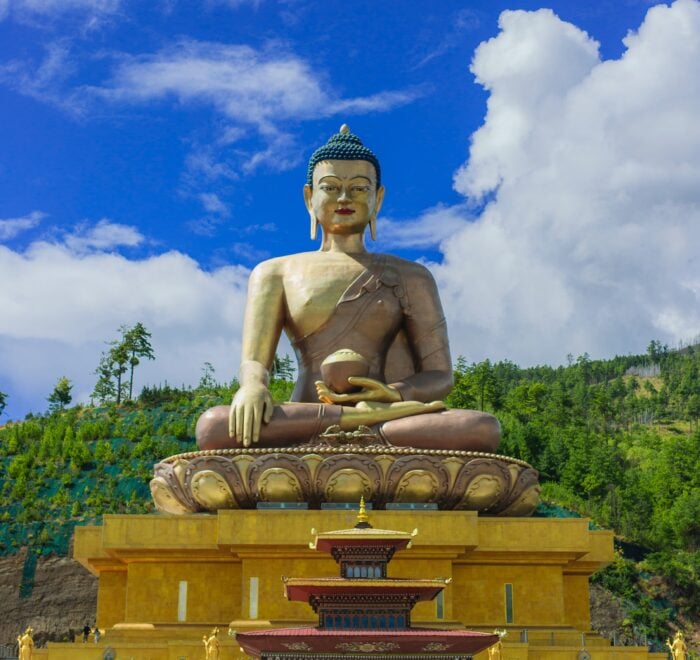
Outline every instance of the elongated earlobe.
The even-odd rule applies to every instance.
[[[369,221],[369,223],[370,235],[373,241],[376,241],[376,216],[372,216]]]
[[[316,240],[317,236],[317,231],[318,223],[317,219],[314,214],[310,214],[310,236],[311,240]]]

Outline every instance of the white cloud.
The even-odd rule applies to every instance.
[[[47,14],[71,11],[86,11],[98,13],[112,13],[118,10],[121,4],[121,0],[12,0],[13,7],[20,9],[40,14]]]
[[[642,351],[652,337],[671,342],[695,337],[700,330],[700,129],[696,114],[700,103],[700,2],[680,0],[671,6],[660,5],[651,9],[640,28],[625,38],[626,51],[619,60],[600,61],[597,43],[578,28],[559,19],[549,10],[503,12],[499,22],[501,33],[478,47],[472,63],[473,74],[490,93],[484,125],[473,135],[469,160],[455,175],[455,188],[474,201],[491,198],[478,221],[463,228],[451,241],[443,244],[444,262],[435,269],[443,289],[455,352],[471,357],[508,357],[525,364],[562,361],[567,353],[600,355]]]
[[[351,114],[385,111],[411,102],[421,94],[420,90],[384,91],[364,97],[344,99],[303,59],[291,53],[269,50],[257,50],[249,46],[184,40],[155,54],[121,57],[110,80],[103,85],[83,90],[91,95],[117,103],[148,103],[159,100],[173,99],[183,104],[201,104],[213,106],[230,124],[223,128],[219,143],[225,145],[242,139],[250,128],[264,146],[249,154],[244,160],[244,169],[249,171],[263,164],[272,164],[281,169],[295,165],[301,151],[291,134],[280,128],[285,121],[309,120],[340,113]],[[215,170],[229,167],[215,164]]]
[[[40,64],[36,66],[26,61],[18,60],[11,60],[0,64],[0,82],[20,93],[45,103],[54,105],[71,114],[80,115],[84,109],[84,100],[73,91],[65,92],[61,89],[65,82],[77,69],[71,53],[68,41],[63,39],[48,42],[45,46],[45,54]]]
[[[402,220],[380,217],[378,221],[377,240],[378,247],[387,249],[396,248],[433,248],[438,247],[445,241],[451,239],[456,233],[465,228],[470,217],[464,204],[451,207],[439,205],[425,211],[418,218],[409,220]]]
[[[33,24],[50,22],[56,19],[68,16],[72,18],[77,17],[82,23],[82,30],[92,30],[101,26],[106,18],[118,13],[122,5],[122,0],[0,0],[0,20],[7,16],[11,16],[20,22]]]
[[[0,289],[0,380],[2,389],[10,394],[10,404],[21,410],[23,404],[33,407],[49,394],[58,376],[65,374],[74,382],[76,395],[85,401],[94,386],[94,371],[106,341],[116,338],[118,326],[142,321],[152,333],[157,360],[138,367],[137,389],[147,383],[168,382],[175,385],[197,383],[203,362],[208,361],[216,366],[218,378],[228,380],[235,375],[240,348],[241,325],[248,271],[241,267],[223,267],[208,273],[186,255],[173,251],[142,259],[131,259],[96,248],[101,239],[106,247],[124,241],[126,237],[116,238],[104,224],[102,228],[85,234],[94,238],[91,252],[77,251],[69,244],[34,243],[23,253],[0,245],[0,281],[13,283]]]
[[[367,97],[340,99],[313,71],[307,62],[292,54],[260,51],[246,45],[227,45],[218,43],[185,40],[156,54],[134,57],[125,55],[116,68],[113,78],[108,84],[92,91],[115,101],[147,101],[172,96],[183,102],[212,104],[227,117],[257,127],[261,132],[270,131],[280,121],[287,118],[302,119],[317,118],[319,114],[333,114],[338,111],[361,112],[384,110],[409,102],[416,97],[417,92],[383,92]]]
[[[101,219],[96,225],[92,226],[84,224],[77,227],[72,234],[64,236],[65,245],[73,252],[82,252],[90,250],[96,250],[107,251],[120,246],[135,247],[142,243],[144,238],[138,230],[131,226],[111,222],[107,219]]]
[[[204,208],[208,213],[212,213],[221,216],[228,217],[230,214],[230,210],[227,204],[224,203],[216,193],[200,193],[199,198]]]
[[[0,219],[0,241],[9,240],[24,231],[31,229],[39,224],[44,217],[48,214],[40,211],[33,211],[27,215],[18,218]]]

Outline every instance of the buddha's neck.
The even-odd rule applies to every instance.
[[[329,234],[324,234],[320,250],[326,252],[363,253],[367,252],[364,242],[363,233],[349,235]]]

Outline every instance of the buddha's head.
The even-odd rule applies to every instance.
[[[376,218],[383,200],[384,189],[381,185],[381,171],[379,162],[375,154],[363,145],[359,137],[351,133],[347,125],[343,125],[337,133],[311,155],[304,192],[305,202],[311,218],[311,238],[316,239],[317,224],[321,224],[324,232],[342,234],[362,233],[369,224],[372,239],[376,238]]]

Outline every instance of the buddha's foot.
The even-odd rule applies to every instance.
[[[346,431],[354,430],[361,426],[370,426],[397,419],[444,410],[446,406],[442,401],[435,401],[427,403],[416,401],[405,401],[390,403],[361,401],[354,407],[347,407],[343,406],[340,421],[340,428]]]

